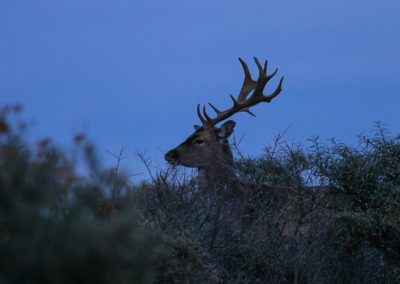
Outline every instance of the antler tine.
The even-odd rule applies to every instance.
[[[205,125],[207,121],[205,120],[201,114],[200,109],[200,104],[198,104],[197,107],[197,112],[198,116],[201,121],[203,125]]]
[[[263,98],[264,96],[264,101],[266,101],[268,103],[281,92],[282,88],[282,84],[284,79],[284,75],[283,77],[281,77],[280,81],[278,85],[278,86],[273,93],[267,96],[264,95]],[[276,73],[275,71],[274,73]]]
[[[261,65],[260,62],[259,62],[257,57],[254,57],[254,61],[255,61],[257,66],[259,70],[259,80],[261,76],[262,77],[266,77],[264,76],[266,75],[264,69]]]
[[[251,76],[250,72],[248,68],[248,66],[240,57],[238,58],[240,62],[242,65],[245,75],[244,81],[246,82],[247,81],[253,81],[252,77]]]
[[[251,115],[251,116],[256,117],[256,115],[252,113],[249,109],[250,108],[247,108],[239,110],[242,112],[246,112]]]
[[[203,112],[204,116],[208,122],[209,121],[212,120],[211,117],[209,117],[206,111],[206,107],[207,106],[203,105]]]
[[[208,103],[213,110],[217,113],[217,115],[221,113],[222,112],[218,110],[215,106],[210,103]]]
[[[256,85],[256,81],[253,80],[249,71],[247,64],[239,57],[239,60],[243,68],[245,76],[242,87],[238,96],[237,101],[240,102],[246,100],[247,97],[250,92],[254,89]]]
[[[278,68],[276,68],[274,72],[270,75],[267,75],[268,81],[273,77],[274,77],[277,72],[278,72]]]
[[[264,73],[266,74],[267,73],[267,69],[268,61],[267,59],[264,64]]]
[[[230,98],[232,99],[234,106],[233,104],[233,108],[238,108],[238,101],[234,98],[232,94],[230,94]]]
[[[263,96],[262,92],[268,80],[268,78],[263,68],[257,58],[258,57],[254,57],[254,60],[257,66],[259,71],[259,75],[256,84],[255,89],[250,99]]]

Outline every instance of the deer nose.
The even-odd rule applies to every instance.
[[[178,152],[174,149],[169,151],[168,151],[165,156],[165,160],[169,161],[167,162],[174,161],[178,160]]]

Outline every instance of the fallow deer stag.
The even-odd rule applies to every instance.
[[[234,106],[226,110],[220,112],[213,104],[209,103],[209,105],[216,113],[216,117],[212,118],[207,114],[205,105],[203,106],[201,114],[200,103],[197,107],[197,113],[203,126],[194,126],[195,132],[191,135],[181,144],[167,153],[164,157],[170,164],[198,168],[198,174],[197,181],[200,187],[216,187],[243,196],[246,192],[246,188],[237,178],[234,172],[233,159],[232,153],[228,142],[228,138],[232,133],[236,123],[230,119],[217,128],[216,124],[227,119],[236,113],[241,112],[246,112],[255,117],[249,108],[263,102],[270,102],[281,92],[282,88],[283,76],[274,92],[268,95],[263,95],[263,90],[270,79],[277,73],[278,68],[271,74],[267,76],[267,62],[262,66],[256,57],[254,59],[259,71],[258,80],[253,80],[250,74],[247,64],[240,58],[239,59],[244,71],[244,79],[242,87],[239,94],[236,99],[230,94]]]

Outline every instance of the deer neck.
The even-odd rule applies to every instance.
[[[235,196],[241,198],[245,197],[246,189],[240,180],[236,177],[233,166],[230,168],[214,166],[215,167],[210,167],[198,168],[197,185],[202,188],[209,190],[216,190],[221,191],[225,193],[229,196]]]
[[[210,167],[206,167],[198,168],[198,173],[197,180],[200,186],[207,187],[223,187],[231,184],[231,180],[235,177],[233,170],[233,168],[228,168],[228,169],[223,166],[213,165],[215,166]]]
[[[209,189],[219,189],[236,194],[242,195],[245,190],[243,185],[240,181],[235,174],[234,164],[233,159],[232,153],[228,144],[227,144],[223,150],[222,154],[215,158],[215,161],[204,167],[198,168],[198,172],[197,181],[198,186]]]

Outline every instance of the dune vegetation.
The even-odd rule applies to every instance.
[[[247,200],[252,212],[243,217],[243,201],[224,198],[215,190],[198,188],[192,175],[184,173],[175,167],[154,172],[150,180],[133,185],[118,168],[101,169],[94,145],[81,134],[74,138],[74,155],[68,154],[46,138],[33,145],[24,139],[25,123],[9,119],[22,111],[19,105],[3,107],[0,111],[0,283],[341,283],[400,283],[400,135],[391,134],[382,123],[375,123],[371,134],[359,135],[357,145],[348,145],[332,139],[326,143],[316,137],[305,143],[288,143],[280,136],[259,157],[253,158],[238,154],[236,161],[237,175],[251,189]],[[311,195],[299,194],[281,198],[282,192],[288,188],[297,189],[306,187],[315,193]],[[76,171],[76,155],[87,164],[88,176],[81,176]],[[275,194],[265,188],[275,187]]]

